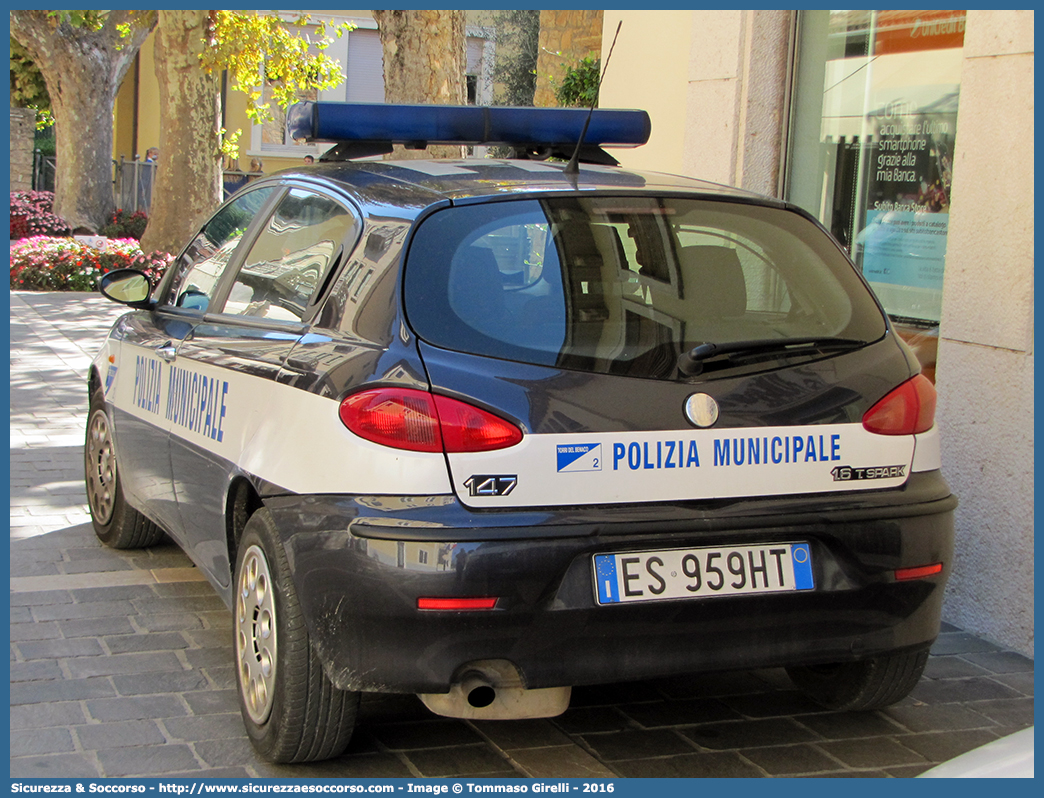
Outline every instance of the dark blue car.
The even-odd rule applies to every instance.
[[[485,109],[409,109],[317,103],[290,114],[298,137],[339,141],[322,163],[256,180],[219,208],[153,289],[141,272],[110,272],[102,292],[132,309],[115,324],[91,370],[85,480],[97,535],[112,547],[146,546],[168,534],[185,550],[233,610],[236,666],[244,722],[260,754],[276,762],[336,757],[348,744],[362,691],[417,693],[434,713],[469,718],[547,717],[565,711],[572,686],[737,668],[784,666],[799,687],[827,708],[868,710],[898,701],[916,685],[939,627],[944,585],[952,564],[954,498],[941,473],[934,389],[844,251],[808,214],[786,203],[698,180],[622,170],[599,146],[643,141],[649,122],[642,112],[596,112],[579,148],[584,112],[517,109],[505,120]],[[503,145],[514,157],[447,160],[349,160],[386,151],[393,141]],[[585,164],[565,165],[574,150]]]

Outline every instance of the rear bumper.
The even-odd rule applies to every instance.
[[[313,642],[333,682],[344,690],[444,693],[466,664],[478,660],[508,660],[518,667],[528,688],[604,683],[714,670],[840,661],[930,646],[938,633],[944,585],[952,564],[954,499],[938,471],[913,475],[904,491],[720,503],[718,507],[648,506],[505,513],[468,511],[451,497],[280,496],[265,501],[283,537]],[[599,553],[707,546],[772,543],[798,540],[810,542],[816,590],[805,592],[599,606],[593,593],[591,557]],[[423,611],[416,608],[419,597],[494,597],[499,601],[490,611]],[[942,561],[941,575],[897,583],[894,570]]]

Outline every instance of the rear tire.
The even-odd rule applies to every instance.
[[[340,756],[350,741],[359,705],[359,693],[339,690],[329,681],[311,645],[282,544],[268,510],[260,509],[247,521],[238,549],[235,572],[234,625],[237,685],[243,720],[254,748],[266,760],[277,763],[307,762]]]
[[[906,697],[913,689],[920,679],[928,658],[928,651],[887,655],[855,662],[813,666],[796,666],[785,669],[793,682],[815,702],[829,709],[847,711],[875,710],[889,706]]]
[[[164,536],[163,530],[127,504],[123,494],[110,422],[101,392],[93,391],[90,400],[84,451],[85,465],[85,485],[93,528],[100,541],[106,545],[118,549],[142,548],[157,544]]]

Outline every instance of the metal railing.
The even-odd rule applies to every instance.
[[[35,191],[48,191],[53,192],[55,186],[56,156],[46,156],[38,150],[34,152],[32,176],[32,189]]]
[[[149,212],[158,163],[125,159],[122,155],[118,162],[114,160],[114,188],[116,205],[129,215],[137,211]],[[38,191],[55,191],[56,157],[43,155],[39,150],[33,154],[32,189]],[[259,174],[235,170],[224,170],[222,200],[226,199]]]
[[[127,215],[141,210],[148,214],[151,203],[153,187],[158,163],[138,160],[127,161],[122,155],[120,161],[115,164],[115,196],[117,207],[122,209]]]

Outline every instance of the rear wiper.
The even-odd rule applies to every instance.
[[[717,356],[740,353],[747,354],[756,354],[774,352],[784,355],[794,354],[801,355],[813,352],[840,349],[852,349],[864,346],[867,342],[861,340],[832,337],[810,337],[806,338],[780,338],[737,341],[721,343],[704,342],[681,354],[678,360],[678,367],[681,372],[692,377],[702,373],[704,361]]]

